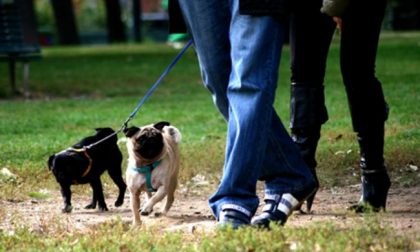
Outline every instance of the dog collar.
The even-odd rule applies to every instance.
[[[153,188],[151,180],[151,174],[155,167],[156,168],[161,162],[161,160],[157,160],[152,163],[145,166],[139,167],[131,167],[131,171],[132,170],[139,173],[147,175],[146,176],[146,185],[149,192],[156,192],[156,189]]]
[[[88,159],[89,163],[86,169],[82,175],[81,177],[83,178],[84,177],[89,173],[92,167],[92,164],[93,162],[90,156],[87,152],[87,149],[85,148],[69,148],[68,150],[76,152],[83,153],[86,157]]]

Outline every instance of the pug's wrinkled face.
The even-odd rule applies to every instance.
[[[166,122],[162,122],[149,126],[141,127],[143,128],[133,127],[127,128],[124,132],[126,136],[132,144],[134,153],[144,159],[152,160],[161,154],[164,147],[164,142],[162,132],[163,127],[170,124]]]

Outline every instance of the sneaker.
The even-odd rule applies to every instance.
[[[262,214],[257,216],[252,219],[251,224],[252,225],[264,228],[269,228],[270,223],[276,223],[274,224],[284,225],[289,217],[295,209],[302,205],[302,203],[316,191],[317,187],[310,187],[310,189],[306,189],[298,193],[293,194],[288,193],[280,195],[279,194],[271,195],[266,195],[264,200],[265,204]]]
[[[242,207],[237,205],[229,204],[225,204],[222,207],[221,213],[220,211],[218,222],[220,226],[225,226],[229,225],[230,226],[234,229],[236,229],[242,226],[249,225],[250,223],[250,218],[251,214],[249,211]]]

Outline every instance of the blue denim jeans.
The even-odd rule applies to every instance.
[[[314,180],[308,168],[302,160],[298,151],[288,134],[273,107],[278,77],[278,71],[282,45],[284,36],[284,25],[273,17],[267,16],[259,16],[239,15],[238,8],[238,0],[180,0],[180,5],[189,31],[192,36],[199,61],[204,84],[210,90],[215,104],[228,123],[226,151],[223,174],[218,190],[209,198],[209,204],[217,219],[223,206],[228,206],[245,214],[250,217],[254,215],[259,203],[256,193],[256,186],[258,178],[265,181],[265,194],[273,194],[292,193],[314,184]]]

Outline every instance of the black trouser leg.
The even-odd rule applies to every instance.
[[[328,117],[324,99],[324,89],[323,85],[326,65],[326,61],[329,47],[335,27],[335,25],[331,18],[319,12],[322,1],[316,0],[304,8],[297,7],[290,17],[290,37],[291,59],[291,69],[292,73],[291,77],[292,87],[291,85],[290,124],[292,138],[298,147],[303,158],[311,170],[317,182],[316,169],[317,164],[315,156],[318,142],[320,135],[321,125],[327,121]],[[307,200],[307,209],[310,211],[315,194]]]
[[[341,57],[340,57],[343,79],[346,89],[352,120],[354,130],[357,134],[359,143],[361,156],[360,165],[362,176],[362,203],[367,203],[377,210],[386,206],[386,200],[390,182],[384,163],[383,153],[384,145],[384,124],[388,115],[388,108],[385,100],[380,81],[375,77],[375,63],[380,31],[386,4],[386,0],[372,0],[367,2],[363,2],[363,8],[360,8],[358,1],[351,1],[347,11],[342,18]],[[357,209],[363,211],[361,207]]]
[[[363,2],[363,8],[357,5],[360,0],[351,1],[347,11],[342,19],[341,47],[340,48],[340,62],[343,80],[346,90],[352,118],[353,127],[356,132],[368,132],[371,127],[380,127],[387,117],[387,108],[382,89],[381,84],[375,75],[375,63],[380,31],[386,4],[386,0],[374,0]]]
[[[304,8],[298,8],[291,14],[290,21],[290,37],[291,59],[291,82],[290,127],[292,131],[293,139],[300,149],[303,157],[311,169],[315,169],[316,165],[315,154],[317,144],[320,134],[321,125],[327,121],[328,117],[325,105],[324,90],[323,84],[324,80],[327,56],[335,25],[331,18],[319,12],[322,0],[316,0]]]

